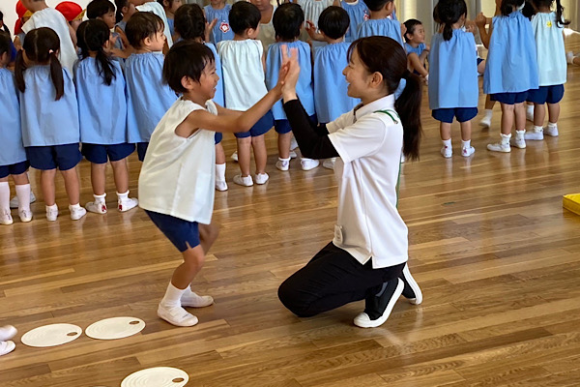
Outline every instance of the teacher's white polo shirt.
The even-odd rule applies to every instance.
[[[403,128],[394,107],[394,96],[390,95],[363,106],[343,115],[327,125],[330,140],[340,156],[335,165],[335,173],[338,180],[339,195],[338,202],[338,218],[335,230],[334,245],[348,252],[363,265],[372,259],[373,268],[383,268],[400,264],[408,261],[408,229],[397,211],[397,183],[399,174],[401,151],[403,144]]]

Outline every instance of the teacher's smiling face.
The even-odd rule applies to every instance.
[[[368,90],[370,81],[372,76],[361,60],[356,47],[352,52],[349,63],[343,71],[343,74],[346,78],[348,85],[347,93],[349,97],[355,98],[359,98],[363,95],[365,90]]]

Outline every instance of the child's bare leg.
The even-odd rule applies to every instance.
[[[507,104],[501,103],[502,114],[501,133],[505,135],[510,135],[512,128],[514,124],[514,118],[515,106]],[[525,124],[525,111],[524,113],[524,126]],[[523,106],[523,104],[519,104]]]
[[[419,73],[421,76],[425,77],[428,75],[428,71],[425,69],[424,64],[416,53],[412,53],[408,55],[409,66],[411,72],[415,71]]]
[[[289,159],[290,155],[290,146],[292,134],[291,132],[283,134],[278,134],[278,144],[279,158],[284,160]]]
[[[106,163],[101,164],[91,163],[91,181],[94,195],[101,196],[105,194],[106,176]]]
[[[465,142],[467,141],[471,141],[472,137],[472,126],[471,121],[468,121],[460,123],[462,140]]]
[[[45,170],[41,171],[40,181],[41,183],[41,188],[46,206],[53,206],[55,203],[55,185],[56,169],[52,169],[50,170]]]
[[[127,160],[126,158],[121,160],[115,161],[111,161],[111,165],[113,170],[113,173],[116,189],[118,193],[124,193],[129,191],[129,173]]]
[[[247,137],[243,138],[237,138],[238,148],[238,161],[243,178],[244,177],[250,176],[251,151],[251,137]]]
[[[252,149],[253,149],[256,166],[256,174],[264,174],[265,172],[267,161],[267,150],[264,135],[253,137],[251,139]]]

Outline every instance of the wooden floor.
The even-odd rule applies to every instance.
[[[268,134],[270,182],[264,187],[242,188],[230,183],[230,191],[216,194],[215,219],[223,226],[221,235],[196,282],[196,291],[216,297],[215,306],[195,311],[201,323],[194,328],[176,328],[159,320],[154,311],[180,258],[140,209],[122,215],[113,210],[106,216],[90,214],[83,220],[72,223],[65,209],[56,224],[45,221],[42,201],[32,206],[36,217],[32,223],[0,227],[0,324],[14,324],[20,331],[15,352],[0,359],[0,386],[119,386],[123,378],[135,371],[159,365],[181,368],[191,376],[188,386],[357,387],[446,386],[580,386],[580,217],[562,209],[562,194],[580,192],[580,108],[580,67],[571,68],[560,123],[560,137],[528,143],[528,148],[507,154],[489,153],[484,149],[490,138],[497,139],[500,114],[497,108],[491,131],[474,127],[475,156],[466,160],[457,153],[451,161],[441,158],[438,126],[430,117],[425,104],[423,114],[426,137],[420,162],[404,164],[400,210],[410,229],[410,265],[426,297],[422,306],[412,306],[401,300],[385,325],[368,331],[354,327],[351,320],[364,306],[360,302],[314,318],[300,320],[283,308],[276,296],[277,286],[331,239],[337,204],[336,178],[325,168],[303,173],[295,160],[288,174],[275,170],[275,135]],[[47,349],[29,348],[20,343],[20,335],[35,327],[61,321],[85,327],[102,318],[126,315],[142,318],[148,324],[142,334],[121,341],[99,342],[84,336],[69,345]],[[88,164],[81,165],[83,202],[91,199]],[[136,194],[139,163],[131,158],[131,187]],[[110,209],[116,202],[111,178],[108,187]],[[228,162],[228,181],[237,173],[237,165]],[[228,156],[235,147],[232,138],[224,142]],[[67,201],[61,188],[58,202],[64,210]],[[458,128],[454,131],[455,148],[460,147]],[[32,172],[36,193],[40,195],[36,173]]]

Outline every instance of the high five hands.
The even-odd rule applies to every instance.
[[[278,83],[276,87],[279,88],[285,102],[293,99],[297,99],[296,92],[296,87],[300,72],[300,68],[298,60],[298,51],[295,47],[289,50],[287,45],[282,45],[281,48],[282,62],[279,75]]]

